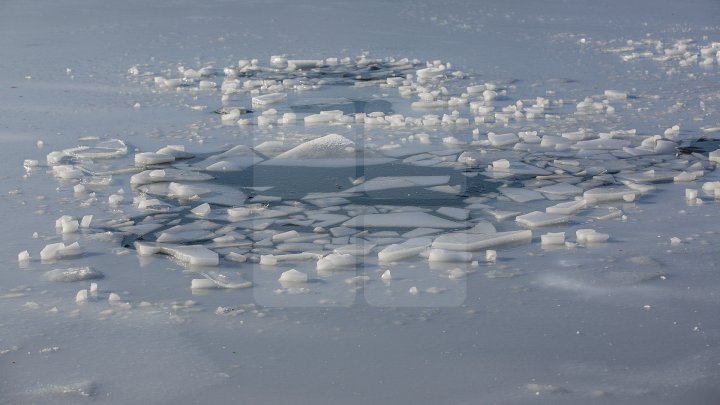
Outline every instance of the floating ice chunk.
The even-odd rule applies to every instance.
[[[621,139],[616,139],[610,138],[606,139],[600,138],[599,139],[587,140],[578,142],[571,146],[572,149],[587,150],[620,150],[630,144],[630,141]]]
[[[334,249],[334,253],[343,254],[349,254],[355,256],[365,256],[369,254],[376,245],[369,243],[353,243],[353,244],[342,246]]]
[[[428,248],[432,242],[432,238],[416,238],[410,239],[400,244],[392,244],[386,247],[379,252],[378,253],[378,258],[380,262],[388,263],[416,256]]]
[[[576,239],[578,243],[600,243],[605,242],[609,239],[609,235],[597,232],[593,229],[580,229],[576,231]]]
[[[203,167],[208,171],[240,171],[264,160],[261,156],[257,154],[254,150],[244,145],[239,145],[233,147],[226,151],[209,157],[201,162],[200,161],[196,166]]]
[[[412,238],[429,235],[433,234],[438,233],[442,230],[434,228],[433,228],[417,228],[415,229],[402,234],[401,236],[404,238]]]
[[[257,117],[257,125],[260,127],[267,127],[273,124],[275,121],[274,119],[264,115],[262,115]]]
[[[496,262],[497,258],[497,252],[494,250],[486,250],[485,258],[487,262]]]
[[[512,145],[518,142],[520,138],[516,134],[512,133],[502,134],[496,134],[492,132],[488,134],[488,139],[491,145],[497,147]]]
[[[605,97],[609,100],[615,101],[619,101],[627,99],[627,93],[616,90],[605,90],[604,93]]]
[[[284,101],[287,97],[287,93],[269,93],[271,94],[266,94],[258,96],[252,97],[252,104],[258,106],[265,106],[275,104]]]
[[[206,248],[206,247],[199,245],[178,246],[162,246],[160,249],[161,252],[172,256],[182,262],[197,266],[217,266],[219,263],[219,258],[217,253]]]
[[[419,291],[417,287],[415,286],[411,286],[409,290],[409,294],[414,295],[418,295],[419,293]]]
[[[252,212],[249,208],[243,207],[234,207],[236,208],[231,208],[227,209],[228,216],[232,218],[244,218],[249,216]]]
[[[489,222],[483,220],[474,225],[474,226],[465,232],[471,233],[480,234],[493,234],[497,232],[495,226]]]
[[[168,185],[169,197],[185,199],[210,193],[211,191],[210,189],[198,186],[182,184],[180,183],[172,182]]]
[[[441,207],[436,210],[437,213],[457,220],[463,221],[469,219],[469,211],[465,209],[452,207]]]
[[[415,227],[421,224],[426,227],[439,228],[464,228],[464,224],[444,219],[422,212],[398,212],[400,213],[376,214],[367,214],[357,216],[343,223],[344,226],[358,228],[384,227],[403,228]]]
[[[93,219],[93,215],[87,215],[83,216],[80,222],[80,227],[84,229],[85,229],[89,228],[91,223]]]
[[[585,191],[583,195],[584,200],[588,203],[599,203],[606,202],[623,200],[626,195],[631,195],[635,196],[638,192],[629,188],[621,187],[600,187]]]
[[[472,254],[468,252],[455,251],[451,251],[440,249],[432,248],[429,253],[428,258],[429,262],[470,262],[472,259]]]
[[[663,139],[657,135],[653,135],[642,140],[641,145],[635,148],[624,148],[623,150],[628,153],[635,155],[668,154],[674,154],[678,151],[676,149],[678,145],[674,141]],[[673,134],[667,134],[671,136]]]
[[[332,253],[318,260],[316,266],[317,270],[321,272],[326,271],[337,269],[339,268],[355,266],[357,264],[357,260],[356,256],[348,254]]]
[[[50,165],[55,165],[67,160],[90,159],[108,159],[121,157],[127,155],[127,147],[123,141],[116,139],[109,139],[111,140],[102,141],[93,146],[89,146],[85,145],[67,149],[60,151],[54,151],[47,155],[47,163]],[[42,141],[38,141],[38,147],[41,147]]]
[[[703,192],[710,195],[714,195],[715,191],[719,189],[720,189],[720,181],[714,181],[712,182],[707,182],[703,183],[702,188]]]
[[[338,214],[316,213],[308,213],[307,217],[317,222],[314,223],[315,226],[324,227],[335,225],[345,221],[350,218],[345,215]]]
[[[64,180],[74,180],[79,179],[83,177],[83,172],[79,169],[71,165],[59,165],[52,168],[53,175],[58,178]]]
[[[523,188],[502,187],[497,190],[504,195],[514,201],[520,203],[526,203],[531,201],[540,200],[545,198],[542,194],[537,191],[529,189]]]
[[[42,261],[48,261],[57,260],[65,258],[77,256],[82,254],[82,249],[77,241],[66,247],[64,243],[60,242],[58,243],[48,244],[41,250],[40,255]]]
[[[586,207],[586,201],[583,199],[579,199],[573,201],[563,202],[546,208],[546,212],[550,214],[554,214],[571,215],[582,209]]]
[[[94,282],[92,282],[89,291],[91,295],[96,296],[98,291],[98,284]]]
[[[306,116],[303,120],[306,125],[324,124],[339,123],[352,123],[352,117],[346,116],[343,115],[343,111],[339,110],[333,110],[331,111],[322,111],[317,114],[313,114]]]
[[[387,282],[391,281],[392,279],[392,275],[390,271],[391,270],[386,270],[382,273],[381,277],[382,281]]]
[[[678,137],[680,134],[680,127],[677,125],[667,128],[664,132],[664,137],[670,139]]]
[[[160,252],[161,248],[158,246],[151,245],[146,243],[138,242],[133,243],[136,250],[140,256],[150,256]]]
[[[83,290],[78,291],[75,298],[76,303],[80,304],[84,303],[88,301],[88,291],[85,289],[81,289]]]
[[[294,238],[298,238],[300,235],[297,231],[293,230],[273,235],[271,239],[272,239],[273,242],[281,242],[289,240]]]
[[[65,215],[57,219],[55,223],[55,227],[64,234],[74,233],[78,230],[79,226],[79,222],[72,217]]]
[[[108,197],[108,204],[113,207],[116,207],[121,204],[124,199],[124,196],[117,194],[113,194]]]
[[[681,172],[681,173],[673,177],[673,181],[676,182],[689,182],[694,181],[698,178],[697,177],[695,173],[691,173],[684,171]]]
[[[448,276],[449,279],[455,280],[464,278],[467,274],[467,271],[460,268],[454,268],[449,271]]]
[[[157,238],[157,243],[177,243],[190,242],[213,239],[217,236],[215,233],[200,229],[194,229],[182,231],[178,231],[171,229],[161,233]]]
[[[211,211],[211,207],[208,203],[204,203],[192,209],[191,212],[192,213],[196,215],[201,217],[205,217],[209,215]]]
[[[510,164],[509,160],[505,159],[500,159],[492,162],[492,168],[497,170],[498,169],[508,169],[510,168]]]
[[[444,100],[420,100],[412,103],[410,108],[417,109],[441,109],[447,107],[448,102]]]
[[[63,269],[56,269],[49,271],[44,274],[44,277],[50,281],[57,282],[72,282],[93,279],[98,279],[104,277],[103,273],[92,268],[86,266],[84,267],[78,267]]]
[[[239,121],[240,117],[242,113],[240,109],[235,108],[225,112],[225,113],[221,115],[221,122],[225,125],[231,125]]]
[[[117,303],[119,303],[121,300],[121,296],[118,294],[113,292],[109,294],[108,298],[108,302],[112,304]]]
[[[168,145],[156,151],[159,154],[172,155],[176,159],[189,159],[195,156],[193,154],[185,151],[185,145]]]
[[[278,123],[286,125],[294,124],[297,118],[295,113],[284,113]]]
[[[161,164],[170,163],[175,161],[175,157],[172,155],[165,154],[153,152],[145,152],[143,153],[137,153],[135,156],[135,165],[138,166],[154,165]]]
[[[486,90],[486,88],[484,84],[480,84],[478,85],[473,85],[469,86],[466,88],[466,92],[471,95],[473,95],[480,94]]]
[[[690,201],[694,201],[697,198],[698,194],[698,190],[696,189],[686,189],[685,192],[685,198]]]
[[[194,171],[189,171],[167,168],[162,170],[148,170],[132,175],[129,182],[133,185],[142,185],[160,182],[187,181],[206,181],[214,179],[211,175]]]
[[[320,67],[324,64],[322,60],[303,60],[291,59],[287,61],[287,70],[303,70],[315,68]]]
[[[262,255],[261,254],[259,263],[262,265],[269,266],[273,266],[277,265],[278,261],[275,256],[276,255],[269,254],[267,255]]]
[[[560,214],[554,214],[538,211],[534,211],[523,215],[517,216],[515,220],[520,224],[532,228],[565,223],[569,220],[568,216]]]
[[[712,151],[709,154],[709,161],[714,162],[720,164],[720,149],[716,149],[718,150]]]
[[[443,76],[446,69],[446,67],[442,64],[438,66],[433,66],[421,69],[416,70],[416,76],[420,79],[427,80],[431,80],[439,78]]]
[[[26,249],[18,254],[18,262],[21,263],[25,263],[29,262],[31,257],[29,253]]]
[[[239,263],[243,263],[247,261],[247,257],[245,255],[234,252],[230,252],[224,256],[226,260],[227,260]]]
[[[433,248],[458,251],[474,251],[512,243],[529,243],[532,238],[532,232],[529,230],[514,231],[500,232],[490,234],[483,234],[464,232],[457,232],[438,236],[432,243]]]
[[[359,285],[363,285],[367,283],[370,279],[370,277],[365,275],[360,275],[362,276],[357,276],[346,279],[345,282],[346,284]]]
[[[36,160],[30,159],[26,159],[23,161],[23,165],[26,169],[30,169],[35,168],[39,166],[39,162]]]
[[[281,68],[286,67],[288,62],[286,56],[284,55],[272,55],[270,59],[270,63],[275,67]]]
[[[548,233],[541,235],[541,245],[563,245],[565,242],[565,232],[559,232],[555,233]]]
[[[436,192],[440,192],[448,194],[456,195],[460,193],[462,189],[461,185],[458,184],[453,186],[449,185],[444,185],[429,187],[425,189]]]
[[[387,177],[378,177],[368,180],[363,183],[351,188],[344,190],[349,193],[364,192],[413,187],[427,187],[447,184],[450,179],[450,176],[389,176]]]
[[[305,283],[308,281],[308,277],[305,273],[292,269],[282,273],[278,280],[279,282],[284,283]]]
[[[681,239],[676,237],[672,237],[670,241],[671,245],[674,246],[680,245],[682,242],[682,240]]]
[[[217,288],[230,289],[238,289],[252,287],[252,282],[244,280],[238,281],[230,281],[226,276],[222,275],[212,276],[206,273],[199,273],[205,278],[201,279],[193,279],[191,282],[191,289],[213,289]]]
[[[539,188],[537,191],[546,194],[562,196],[578,195],[583,193],[583,189],[579,187],[570,184],[564,183],[558,183],[556,184]]]

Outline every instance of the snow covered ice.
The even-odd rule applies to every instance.
[[[715,403],[719,397],[718,256],[720,134],[718,4],[712,1],[637,3],[557,2],[369,2],[350,4],[281,1],[271,6],[226,2],[42,2],[12,2],[2,7],[0,129],[5,237],[1,249],[8,265],[0,274],[0,403],[223,403],[238,397],[252,403],[686,403]]]

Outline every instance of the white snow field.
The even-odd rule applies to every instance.
[[[720,404],[720,5],[717,1],[427,1],[299,2],[155,1],[10,1],[0,2],[0,207],[2,214],[0,289],[0,404],[183,404],[234,403],[287,404]]]

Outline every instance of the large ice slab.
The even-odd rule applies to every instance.
[[[529,243],[532,238],[532,232],[529,230],[514,231],[500,232],[490,234],[485,234],[462,232],[457,232],[438,236],[432,243],[433,248],[457,251],[474,251],[503,245],[513,243]]]
[[[450,180],[450,176],[389,176],[387,177],[378,177],[368,180],[364,183],[348,189],[344,191],[350,193],[363,192],[367,192],[392,189],[412,187],[427,187],[447,184]]]
[[[345,227],[366,228],[384,227],[395,228],[414,228],[419,226],[431,228],[462,228],[467,226],[464,223],[447,220],[424,212],[399,212],[397,213],[359,215],[343,223]]]
[[[196,266],[217,266],[219,263],[219,257],[217,253],[201,245],[194,245],[182,246],[178,245],[176,246],[164,246],[160,247],[160,252],[167,254],[174,257],[180,261]]]
[[[539,211],[535,211],[530,213],[522,215],[516,217],[516,222],[522,225],[533,228],[537,227],[561,224],[566,222],[570,219],[567,215],[548,213]]]
[[[158,170],[147,170],[133,175],[130,179],[130,183],[137,186],[147,184],[162,182],[195,181],[201,182],[204,181],[212,180],[213,176],[207,174],[194,171],[190,171],[168,168]]]
[[[417,256],[431,246],[432,242],[432,238],[426,237],[419,237],[417,238],[413,238],[399,244],[391,244],[378,252],[378,260],[383,263],[393,262]]]
[[[532,201],[543,199],[545,198],[542,194],[537,191],[529,189],[523,188],[518,188],[508,187],[506,188],[500,188],[499,191],[504,195],[516,202],[522,203],[526,203]]]

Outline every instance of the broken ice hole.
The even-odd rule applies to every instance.
[[[337,193],[351,204],[370,206],[408,206],[432,210],[442,207],[464,207],[464,197],[481,196],[495,191],[500,183],[490,180],[483,176],[467,177],[457,170],[451,168],[429,167],[421,167],[395,162],[375,165],[327,168],[323,167],[255,165],[240,171],[212,172],[213,184],[237,188],[247,195],[247,203],[252,204],[255,196],[259,193],[265,196],[280,198],[279,204],[289,201],[303,201],[303,197],[313,193]],[[370,186],[367,190],[357,191],[359,187],[351,181],[360,177],[367,179],[366,184],[374,184],[372,179],[385,178],[417,178],[419,185],[403,187],[384,187],[381,183],[376,191]],[[159,234],[163,229],[155,229],[153,233],[142,236],[127,236],[123,241],[123,246],[132,248],[134,240],[153,241],[153,234]],[[180,224],[191,222],[195,219],[188,215],[191,208],[197,204],[189,202],[179,212],[174,211],[181,219]],[[443,185],[460,186],[456,194],[434,191],[430,187]],[[251,189],[270,187],[267,191],[257,192]],[[174,205],[175,201],[161,196],[157,196],[160,200],[164,199]],[[214,204],[223,208],[230,208],[231,205],[223,206]],[[202,160],[204,156],[199,156],[195,159]],[[290,225],[282,225],[283,230]],[[299,229],[296,225],[291,229]]]

